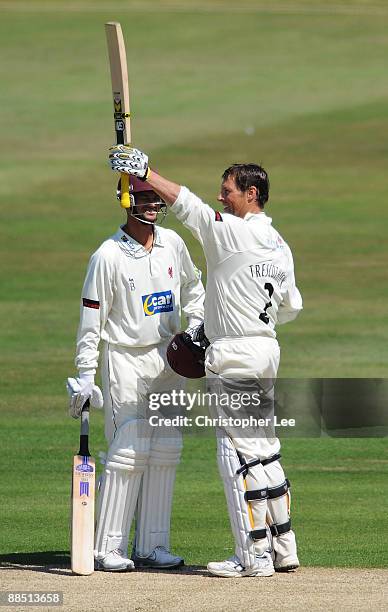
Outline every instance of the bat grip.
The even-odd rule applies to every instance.
[[[121,206],[124,208],[130,208],[131,202],[130,204],[129,189],[129,175],[125,173],[121,173]]]
[[[83,407],[81,415],[80,441],[80,447],[78,455],[83,456],[90,456],[88,445],[89,429],[89,410],[90,404],[88,399]]]

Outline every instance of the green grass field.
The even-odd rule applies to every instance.
[[[3,153],[0,174],[0,316],[1,324],[0,433],[3,472],[0,559],[48,561],[68,550],[69,469],[77,444],[78,424],[68,418],[64,380],[72,374],[81,287],[89,255],[122,221],[123,215],[114,197],[115,181],[106,163],[106,150],[113,140],[110,85],[103,22],[120,20],[126,37],[131,86],[134,142],[149,153],[153,166],[215,204],[222,170],[234,161],[262,161],[271,177],[271,197],[267,212],[292,247],[305,310],[297,321],[278,330],[282,351],[281,376],[292,378],[323,377],[387,378],[388,351],[387,298],[387,237],[388,86],[386,75],[388,9],[382,0],[337,2],[285,0],[278,2],[247,1],[234,5],[226,0],[117,2],[40,0],[0,2],[1,87],[0,112]],[[388,562],[383,543],[387,536],[387,448],[385,438],[321,438],[284,440],[283,463],[293,486],[293,517],[304,565],[384,567]],[[177,482],[173,527],[174,546],[194,565],[230,555],[232,544],[221,484],[217,475],[214,438],[188,436]],[[206,269],[199,245],[170,217],[166,223],[184,235],[197,266]],[[104,449],[101,414],[93,415],[93,453]]]

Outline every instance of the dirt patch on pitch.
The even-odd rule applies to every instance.
[[[158,610],[169,612],[187,612],[271,609],[273,611],[347,611],[386,610],[388,598],[388,570],[301,568],[296,572],[288,574],[277,574],[270,578],[255,578],[231,579],[212,577],[201,567],[187,567],[173,572],[148,570],[121,574],[97,572],[87,577],[73,576],[69,569],[50,567],[14,567],[0,568],[1,590],[63,591],[64,597],[63,608],[39,606],[39,610],[62,610],[78,612],[101,612],[120,611],[150,612]],[[31,610],[31,607],[13,606],[9,610]]]

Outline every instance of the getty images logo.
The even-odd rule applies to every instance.
[[[142,296],[143,309],[145,316],[150,316],[161,313],[173,311],[174,307],[173,302],[173,296],[171,291],[160,292],[154,293]]]

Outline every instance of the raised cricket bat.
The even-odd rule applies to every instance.
[[[125,47],[121,26],[119,22],[108,22],[105,25],[109,57],[114,111],[114,124],[117,144],[130,144],[131,140],[130,121],[130,111],[129,96],[127,62]],[[129,174],[121,173],[121,206],[124,208],[130,208],[129,185]]]
[[[72,483],[71,541],[71,568],[74,573],[81,575],[88,575],[94,572],[94,522],[95,488],[95,461],[90,455],[88,442],[89,434],[89,401],[87,401],[83,408],[81,416],[80,446],[78,454],[74,456],[73,464]]]

